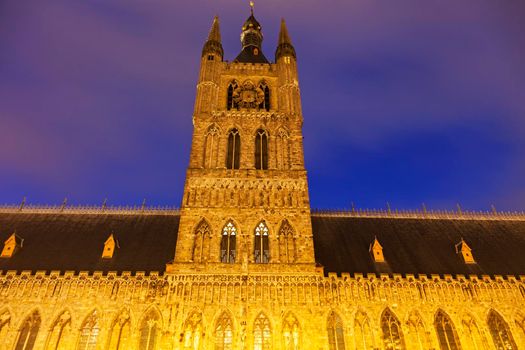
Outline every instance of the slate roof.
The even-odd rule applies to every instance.
[[[250,45],[243,48],[239,55],[235,58],[233,62],[248,63],[269,63],[269,62],[263,53],[261,49],[255,47]],[[254,53],[255,48],[256,49],[258,50],[258,54],[256,56]]]
[[[325,272],[370,273],[430,274],[525,275],[525,220],[510,219],[486,220],[382,218],[378,217],[373,218],[312,215],[316,261],[325,267]],[[0,271],[69,271],[164,272],[166,263],[173,260],[179,222],[179,214],[142,214],[138,211],[132,214],[85,214],[57,213],[46,214],[28,213],[0,213],[0,245],[14,232],[24,239],[23,247],[12,258],[0,258]],[[454,247],[462,238],[467,242],[478,264],[465,264]],[[111,260],[101,259],[103,244],[112,232],[120,244]],[[368,250],[375,236],[383,247],[386,263],[374,263]]]

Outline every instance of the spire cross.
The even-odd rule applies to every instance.
[[[251,0],[249,4],[250,4],[251,13],[253,16],[254,8],[254,2],[252,1]]]

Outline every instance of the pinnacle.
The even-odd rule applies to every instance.
[[[279,37],[279,45],[282,44],[291,44],[291,40],[289,36],[288,32],[284,18],[283,19],[282,17],[281,22]]]
[[[216,41],[220,43],[221,42],[221,38],[219,26],[219,20],[218,16],[215,16],[209,33],[207,41]]]

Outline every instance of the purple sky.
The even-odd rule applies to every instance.
[[[268,58],[273,58],[280,18],[285,16],[298,56],[304,116],[305,152],[313,207],[336,208],[351,206],[377,208],[389,201],[393,208],[417,208],[423,201],[431,209],[452,209],[458,201],[464,209],[488,209],[492,203],[501,210],[525,210],[525,2],[488,0],[390,1],[363,0],[341,1],[301,0],[271,1],[257,1],[255,13],[265,32],[264,51]],[[214,14],[219,14],[226,60],[232,60],[240,50],[239,29],[249,13],[248,1],[89,0],[5,0],[0,3],[0,203],[18,203],[25,195],[30,203],[60,204],[65,196],[73,204],[100,204],[107,196],[109,204],[139,205],[145,197],[150,204],[180,205],[192,131],[191,119],[200,53]]]

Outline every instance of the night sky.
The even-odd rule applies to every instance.
[[[455,209],[457,202],[465,209],[488,210],[493,203],[500,210],[525,210],[525,1],[477,0],[442,0],[436,1],[312,0],[258,1],[254,13],[264,29],[263,53],[273,60],[281,16],[285,18],[298,56],[299,74],[303,105],[305,152],[312,208],[340,208],[344,207],[383,208],[388,201],[392,208],[418,208],[423,201],[429,209]],[[19,203],[25,195],[28,203],[60,204],[65,196],[71,204],[101,204],[106,197],[109,205],[140,205],[144,197],[150,205],[179,205],[189,156],[192,127],[191,120],[201,50],[215,13],[219,15],[226,60],[233,60],[240,50],[240,28],[249,13],[248,1],[102,0],[4,0],[0,2],[0,203]]]

